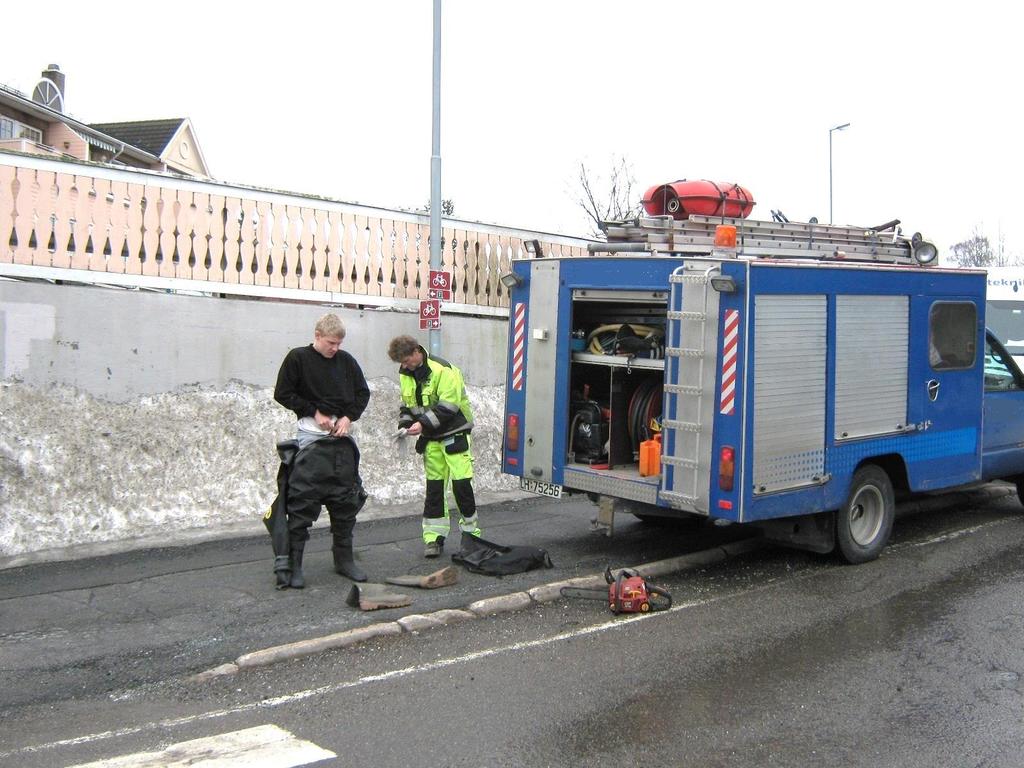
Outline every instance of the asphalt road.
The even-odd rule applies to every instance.
[[[71,573],[0,574],[4,590],[3,610],[0,765],[33,766],[75,765],[270,724],[337,756],[322,765],[431,765],[956,766],[1019,766],[1024,739],[1024,704],[1020,676],[1024,663],[1024,610],[1020,597],[1024,520],[1015,496],[978,505],[899,517],[892,544],[878,561],[855,567],[817,556],[772,547],[705,569],[658,578],[675,596],[671,611],[639,617],[613,617],[600,602],[565,600],[413,634],[394,636],[196,684],[187,674],[248,647],[253,636],[294,637],[274,624],[273,615],[313,600],[319,614],[327,614],[339,578],[323,573],[322,590],[289,595],[264,588],[270,576],[259,574],[253,602],[274,607],[251,635],[235,628],[264,614],[247,604],[231,617],[207,614],[208,632],[183,645],[174,619],[152,616],[159,628],[132,646],[128,636],[144,624],[134,615],[115,654],[93,647],[76,663],[58,653],[55,666],[47,660],[64,623],[64,646],[91,645],[102,635],[83,637],[71,620],[88,600],[80,595],[66,619],[50,618],[50,630],[11,634],[9,612],[31,596],[45,600],[107,588],[74,584]],[[524,533],[563,526],[577,533],[552,548],[559,572],[535,572],[501,581],[464,579],[460,593],[430,593],[438,607],[597,569],[610,559],[629,564],[677,553],[685,533],[629,523],[611,540],[586,533],[583,511],[568,503],[534,502],[509,510],[508,530]],[[243,557],[248,543],[223,544],[238,556],[236,565],[206,564],[209,571],[264,567]],[[152,575],[131,581],[171,579],[172,566],[154,555]],[[366,547],[366,565],[377,568],[373,546],[413,551],[400,540]],[[737,529],[708,529],[699,533],[704,545]],[[344,609],[346,620],[381,617]],[[319,631],[333,619],[326,616],[304,630]],[[187,598],[166,589],[169,605]],[[36,648],[36,662],[29,665],[24,647]],[[174,637],[164,645],[154,639],[162,630]],[[115,559],[111,572],[130,566]]]
[[[303,590],[275,590],[269,539],[265,536],[132,552],[89,559],[33,565],[0,572],[0,708],[59,701],[67,697],[100,694],[200,672],[259,649],[327,635],[398,618],[402,614],[460,608],[476,600],[562,579],[652,560],[751,535],[746,529],[706,527],[702,530],[654,529],[621,515],[613,538],[590,532],[594,506],[585,501],[551,501],[539,498],[485,507],[482,516],[485,536],[501,544],[532,544],[548,550],[555,567],[497,579],[462,571],[455,587],[429,591],[406,589],[414,603],[407,609],[364,613],[345,604],[353,582],[333,573],[328,530],[318,526],[306,551],[305,570],[308,586]],[[424,574],[450,563],[449,557],[424,561],[418,516],[361,522],[356,529],[356,556],[374,582],[391,575]]]

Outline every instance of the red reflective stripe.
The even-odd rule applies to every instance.
[[[722,347],[722,380],[720,396],[720,413],[724,415],[732,415],[735,410],[735,393],[738,343],[739,335],[739,310],[727,310],[725,314],[724,329]]]
[[[525,303],[517,303],[514,308],[512,376],[512,386],[514,390],[522,390],[523,384],[523,369],[525,345],[525,321],[526,307]]]

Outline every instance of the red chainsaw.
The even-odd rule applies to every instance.
[[[605,570],[605,578],[608,585],[607,590],[581,588],[568,586],[560,588],[560,594],[564,597],[575,597],[589,599],[607,600],[610,609],[614,614],[625,613],[643,613],[669,609],[672,603],[671,595],[667,591],[648,582],[637,571],[630,569],[622,569],[614,576],[610,566]]]

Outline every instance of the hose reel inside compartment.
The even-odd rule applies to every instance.
[[[578,290],[573,291],[569,432],[566,443],[569,463],[589,465],[596,470],[624,470],[636,472],[640,443],[653,438],[660,428],[664,366],[664,336],[668,294],[663,291]]]

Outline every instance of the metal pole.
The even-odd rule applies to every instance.
[[[441,167],[440,144],[440,88],[441,66],[441,0],[433,0],[433,55],[432,78],[432,144],[431,167],[430,222],[430,267],[434,270],[441,270],[441,240],[442,236],[441,219]],[[440,354],[441,348],[440,330],[432,329],[428,331],[429,339],[429,351],[432,356]]]
[[[851,125],[846,123],[829,129],[829,224],[833,224],[833,191],[832,152],[832,136],[833,132],[843,130]]]
[[[832,136],[833,130],[829,130],[829,135],[829,225],[833,225],[833,181],[832,150]]]

